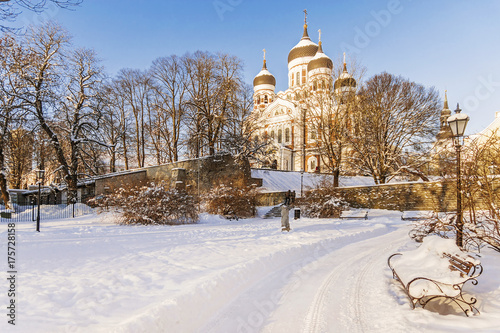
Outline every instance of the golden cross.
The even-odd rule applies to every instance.
[[[266,57],[266,51],[267,50],[263,49],[264,59],[265,61]]]
[[[303,9],[305,10],[303,11],[305,15],[304,22],[304,24],[308,25],[307,24],[307,9]]]

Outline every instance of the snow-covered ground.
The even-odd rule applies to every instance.
[[[7,324],[8,280],[4,277],[0,283],[1,332],[350,332],[498,332],[500,328],[500,254],[486,249],[480,254],[484,269],[477,286],[466,285],[466,290],[478,298],[479,316],[449,315],[445,316],[422,309],[411,310],[407,299],[393,279],[387,264],[387,257],[394,252],[414,249],[418,246],[406,236],[411,226],[400,218],[400,212],[370,210],[368,220],[310,219],[291,220],[292,232],[281,233],[278,219],[253,219],[230,221],[203,214],[200,224],[175,226],[124,226],[112,224],[109,215],[91,215],[72,219],[43,222],[40,233],[34,232],[34,223],[16,223],[16,327]],[[3,276],[7,278],[7,226],[3,222],[0,226],[0,242],[3,255],[0,264]]]
[[[322,182],[323,179],[328,179],[333,180],[333,176],[328,174],[310,173],[307,172],[303,173],[295,171],[283,171],[267,169],[252,169],[251,174],[253,178],[259,178],[263,179],[262,187],[258,190],[265,192],[288,191],[286,190],[296,191],[297,195],[300,195],[302,186],[303,190],[307,190],[315,187]],[[339,180],[340,186],[359,186],[374,185],[374,181],[372,177],[365,177],[361,176],[351,177],[341,176]]]

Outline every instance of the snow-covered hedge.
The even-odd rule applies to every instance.
[[[242,187],[231,187],[222,185],[215,188],[208,192],[204,200],[204,206],[206,211],[211,214],[217,214],[234,218],[245,218],[254,217],[256,213],[256,192],[254,186]]]
[[[348,204],[341,198],[337,194],[332,192],[329,188],[317,188],[317,189],[307,192],[305,196],[298,201],[300,207],[305,216],[313,218],[339,218],[341,211],[347,208]]]
[[[152,184],[131,188],[120,188],[115,193],[99,198],[93,200],[93,203],[104,208],[115,207],[120,217],[118,222],[121,224],[164,224],[173,225],[195,223],[198,221],[198,216],[196,202],[195,198],[184,191],[179,190],[169,187],[166,183]]]

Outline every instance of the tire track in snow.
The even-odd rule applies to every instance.
[[[324,304],[328,294],[331,290],[334,285],[333,282],[338,281],[341,277],[343,271],[344,273],[348,266],[352,264],[352,262],[346,262],[344,261],[337,265],[334,269],[330,274],[324,281],[318,290],[315,297],[313,302],[310,307],[307,315],[305,321],[305,331],[312,333],[317,332],[321,332],[323,322],[320,320],[322,316],[323,312]],[[355,256],[352,260],[357,261],[366,255],[363,253]]]
[[[388,234],[359,242],[362,243],[365,249],[352,257],[345,257],[336,252],[349,251],[349,247],[343,248],[330,255],[339,257],[335,262],[340,261],[331,272],[319,287],[307,314],[304,321],[305,332],[312,332],[338,331],[325,326],[327,325],[326,320],[322,320],[325,313],[331,316],[335,315],[335,311],[327,311],[328,296],[333,290],[340,291],[340,295],[344,295],[344,299],[348,302],[347,306],[342,307],[346,312],[346,317],[354,319],[351,323],[355,326],[350,328],[349,332],[370,332],[371,330],[366,319],[364,308],[367,302],[366,291],[369,274],[376,270],[375,266],[381,263],[377,260],[384,254],[393,250],[400,241],[399,237],[394,236],[395,231]],[[349,271],[355,278],[352,284],[349,281]],[[392,240],[389,244],[384,240]],[[374,241],[377,246],[373,246]],[[350,258],[345,260],[343,258]]]

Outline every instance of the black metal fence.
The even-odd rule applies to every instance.
[[[93,213],[93,209],[84,203],[79,202],[71,204],[62,203],[60,204],[52,204],[42,203],[40,206],[40,221],[47,220],[73,218],[75,217]],[[6,211],[4,206],[0,204],[0,222],[23,222],[36,221],[38,214],[38,206],[35,202],[27,205],[23,205],[13,204],[14,211]]]

